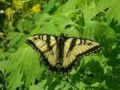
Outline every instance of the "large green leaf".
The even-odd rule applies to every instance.
[[[77,24],[76,24],[69,18],[65,16],[58,16],[60,17],[54,16],[46,16],[46,19],[44,16],[42,19],[37,25],[37,26],[33,31],[31,34],[37,33],[42,34],[47,34],[56,35],[60,35],[62,33],[66,35],[70,35],[71,34],[75,36],[79,36],[78,32],[76,27],[78,27]]]
[[[31,49],[33,48],[29,48],[30,47],[26,48],[20,48],[18,51],[11,55],[11,57],[8,65],[7,72],[11,74],[9,75],[8,80],[9,84],[8,86],[9,90],[16,90],[17,87],[21,87],[23,83],[25,84],[25,87],[28,87],[30,84],[35,82],[35,78],[36,80],[38,76],[43,72],[43,68],[41,67],[40,69],[40,66],[37,54]],[[17,80],[15,84],[13,84],[15,80]],[[24,82],[23,81],[21,80],[24,80]]]
[[[51,13],[53,8],[54,10],[55,5],[57,0],[49,0],[47,4],[46,2],[44,5],[44,12],[50,12],[51,10]]]
[[[17,70],[12,71],[9,76],[8,78],[7,76],[7,79],[8,83],[9,83],[7,88],[10,90],[16,90],[19,86],[20,88],[23,83],[22,80],[23,73],[21,73],[21,67],[20,67],[18,68],[17,69]]]
[[[95,0],[97,1],[93,0],[89,1],[90,0],[80,0],[81,3],[79,3],[79,5],[82,11],[83,11],[85,22],[86,24],[88,22],[98,14],[101,12],[105,12],[103,11],[108,8],[112,5],[112,2],[114,2],[114,0],[105,0],[107,1],[103,0]],[[78,1],[79,1],[79,0],[78,0]]]
[[[85,27],[84,34],[83,34],[85,38],[91,39],[94,40],[98,40],[96,41],[100,42],[101,46],[104,46],[105,48],[110,50],[111,49],[115,48],[116,42],[116,34],[113,30],[113,29],[106,25],[98,22],[92,21],[90,22],[88,22]]]
[[[25,37],[24,33],[14,32],[9,32],[7,38],[8,42],[9,40],[8,46],[10,51],[14,51],[13,50],[18,48],[22,46],[25,42],[26,35]]]
[[[31,31],[31,27],[32,29],[34,27],[34,23],[33,22],[35,21],[28,19],[22,19],[18,22],[17,27],[17,29],[22,32],[29,31]]]
[[[66,3],[61,6],[60,5],[60,9],[59,7],[55,13],[56,16],[60,16],[58,15],[62,16],[60,15],[66,16],[70,18],[73,17],[73,16],[76,11],[76,6],[79,0],[78,1],[76,0],[68,0]]]
[[[119,13],[120,9],[119,5],[120,6],[119,0],[113,0],[110,7],[108,8],[110,8],[107,13],[106,16],[106,17],[110,23],[112,19],[114,19],[118,21],[119,21],[120,24],[120,11]]]

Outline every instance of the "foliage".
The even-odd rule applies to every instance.
[[[119,90],[120,86],[120,13],[119,0],[32,0],[0,0],[0,90]],[[85,38],[97,41],[101,44],[102,48],[100,52],[86,57],[82,58],[80,63],[75,67],[69,73],[64,75],[59,73],[54,74],[50,72],[44,64],[39,61],[42,61],[38,54],[31,49],[25,42],[27,38],[31,35],[40,33],[55,35],[59,36],[62,32],[67,36],[71,36]]]

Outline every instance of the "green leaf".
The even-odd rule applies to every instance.
[[[26,79],[25,85],[28,86],[32,83],[36,82],[35,81],[36,78],[37,80],[37,77],[43,73],[44,69],[45,68],[40,67],[39,60],[37,53],[33,51],[34,50],[30,47],[31,48],[26,48],[24,52],[23,53],[23,58],[24,56],[23,62],[24,60],[23,64],[23,68]]]
[[[117,59],[120,59],[120,54],[118,54]]]
[[[22,32],[27,31],[31,31],[31,28],[35,27],[34,26],[33,20],[27,19],[23,19],[19,21],[17,25],[17,29]]]
[[[21,72],[21,68],[17,68],[17,70],[10,72],[12,73],[8,76],[10,77],[7,77],[7,79],[9,83],[7,88],[10,90],[16,90],[17,87],[21,87],[21,86],[23,82],[22,83],[22,78],[23,74]]]
[[[34,16],[34,20],[37,22],[35,22],[38,27],[39,25],[39,27],[45,24],[46,24],[46,21],[47,23],[50,19],[51,17],[48,13],[45,13],[41,14],[35,14]]]
[[[0,61],[5,60],[6,60],[7,54],[8,53],[3,52],[5,51],[0,50]]]
[[[10,59],[11,59],[8,66],[7,71],[9,74],[10,72],[10,76],[8,77],[9,79],[8,78],[9,83],[9,87],[10,89],[13,88],[15,88],[11,90],[13,90],[19,86],[20,84],[21,81],[22,83],[22,77],[25,82],[26,83],[24,83],[27,88],[30,84],[35,82],[35,78],[36,80],[38,76],[42,74],[40,73],[42,73],[44,69],[41,67],[40,69],[40,66],[37,53],[33,51],[34,50],[30,47],[26,48],[20,48],[18,51],[11,55]],[[16,79],[17,79],[19,83],[17,84],[19,85],[13,84],[13,81]]]
[[[8,49],[12,50],[14,48],[21,47],[21,44],[22,46],[25,42],[24,41],[26,37],[25,37],[24,33],[14,32],[9,32],[7,38],[9,41],[9,46],[10,48]]]
[[[101,46],[103,46],[108,49],[111,50],[109,49],[114,49],[116,45],[116,34],[113,30],[113,29],[106,25],[98,22],[92,21],[90,22],[88,22],[85,27],[84,34],[83,34],[85,38],[91,39],[94,40],[98,40],[96,41],[100,42]],[[104,40],[103,38],[104,36]]]
[[[44,25],[45,26],[41,28],[39,27],[35,28],[38,29],[40,34],[49,34],[54,35],[58,34],[58,30],[53,21],[52,21],[48,22],[48,23]]]
[[[57,0],[49,0],[47,4],[46,2],[44,5],[44,12],[50,12],[54,7],[55,9],[55,5]]]
[[[46,90],[44,89],[41,87],[40,86],[40,85],[31,85],[29,88],[29,90]]]
[[[105,63],[106,58],[104,56],[100,56],[93,54],[95,55],[88,56],[84,58],[83,59],[81,63],[80,71],[83,77],[83,82],[86,84],[90,85],[96,83],[94,82],[99,82],[100,83],[104,81],[104,74],[105,76],[104,71],[105,71],[104,68],[106,65],[106,61]]]
[[[8,61],[2,60],[4,61],[0,61],[0,70],[5,70],[8,64]]]
[[[0,89],[2,90],[6,90],[7,87],[6,87],[5,74],[3,70],[2,71],[0,67]]]
[[[83,7],[80,8],[82,9],[85,21],[86,24],[87,22],[91,21],[91,19],[95,17],[99,12],[104,12],[105,9],[110,7],[113,1],[114,3],[114,0],[108,0],[110,1],[106,0],[107,1],[103,0],[99,0],[95,1],[96,0],[90,0],[92,1],[86,0],[87,1],[79,0],[82,2],[78,4]],[[110,4],[110,2],[111,2],[111,3]]]
[[[79,0],[69,0],[59,8],[57,10],[54,15],[56,16],[60,16],[58,15],[62,16],[60,15],[67,16],[69,18],[73,17],[73,16],[76,11],[76,7],[79,2],[77,1]]]
[[[46,17],[46,19],[43,19],[44,23],[42,23],[42,20],[37,26],[32,33],[32,35],[34,31],[35,34],[35,32],[41,34],[46,34],[57,35],[61,35],[61,33],[65,34],[66,36],[72,34],[76,34],[74,35],[79,36],[78,33],[76,26],[77,28],[77,26],[71,19],[66,17],[67,16],[60,16],[58,17],[54,16],[50,16],[52,17],[48,18],[48,21]],[[68,27],[70,28],[67,28]]]
[[[64,88],[66,83],[64,82],[66,81],[61,81],[61,83],[55,87],[55,90],[59,90]]]
[[[113,18],[118,21],[119,21],[120,24],[120,11],[119,13],[120,9],[119,5],[120,6],[119,0],[113,0],[111,4],[110,8],[107,13],[106,16],[106,17],[109,21],[110,23]]]

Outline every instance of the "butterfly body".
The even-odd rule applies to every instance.
[[[55,71],[59,71],[66,72],[76,63],[74,62],[81,61],[77,58],[81,58],[84,55],[86,55],[92,52],[97,52],[95,51],[99,50],[100,46],[99,44],[95,42],[90,40],[77,38],[69,37],[64,37],[63,35],[59,36],[55,36],[49,35],[39,34],[41,35],[36,35],[32,36],[27,39],[27,43],[37,50],[38,52],[42,57],[42,61],[46,63],[49,66],[50,70]]]

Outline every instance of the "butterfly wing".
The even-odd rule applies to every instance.
[[[68,70],[68,69],[72,67],[78,59],[79,58],[83,56],[96,51],[99,50],[100,46],[98,43],[88,40],[76,38],[67,38],[63,37],[61,37],[66,39],[64,40],[59,40],[59,42],[64,42],[64,45],[57,45],[59,44],[57,40],[59,39],[59,37],[48,35],[35,35],[33,36],[32,36],[27,39],[27,43],[33,47],[33,49],[35,48],[41,55],[42,56],[42,60],[48,65],[51,70],[53,70],[57,71],[58,69],[62,69],[63,71],[63,72]],[[62,47],[63,54],[62,52],[61,55],[62,53],[62,57],[58,54],[61,54],[57,52],[62,50],[58,47]],[[60,60],[59,62],[58,57],[60,58],[62,58],[62,64],[60,64]]]
[[[44,62],[45,60],[45,63],[49,65],[49,68],[54,69],[56,68],[57,61],[56,52],[56,48],[57,46],[55,37],[48,35],[36,35],[32,36],[27,39],[27,43],[33,47],[33,50],[35,48],[41,55]]]
[[[82,39],[73,38],[69,38],[63,43],[65,43],[64,46],[64,53],[63,60],[62,69],[64,70],[66,70],[72,67],[70,66],[73,65],[75,62],[76,61],[78,60],[75,60],[83,56],[84,55],[86,55],[96,51],[99,50],[100,46],[98,43],[88,40]]]

